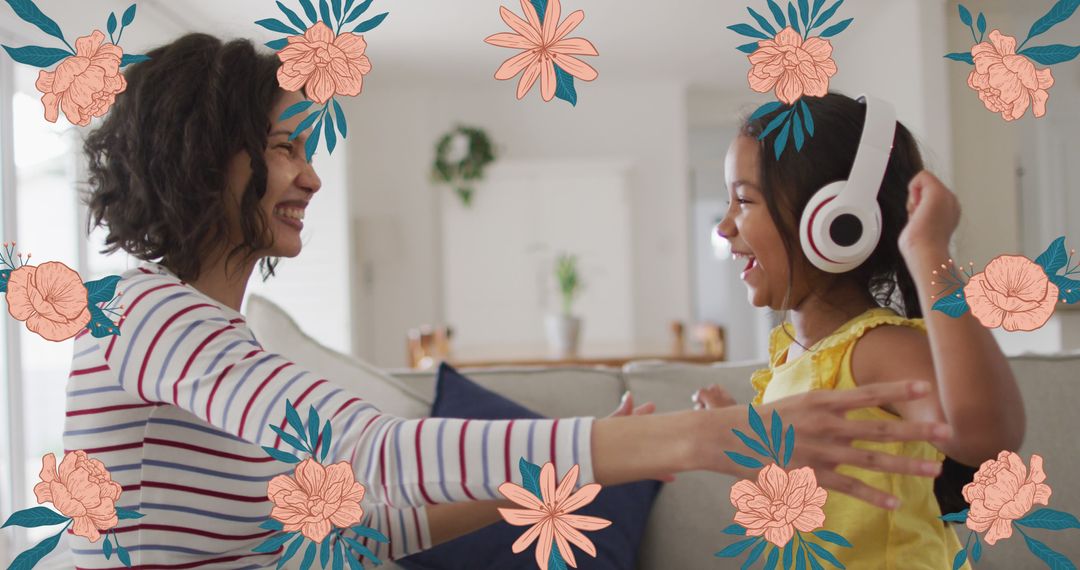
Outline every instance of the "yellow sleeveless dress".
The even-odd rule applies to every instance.
[[[932,479],[885,473],[841,465],[836,472],[852,477],[899,498],[900,506],[895,512],[879,508],[831,489],[824,507],[825,519],[824,528],[839,534],[853,544],[851,549],[816,540],[849,569],[948,570],[962,547],[955,531],[937,517],[942,514],[935,498]],[[926,331],[922,319],[904,319],[890,309],[870,309],[846,324],[792,361],[786,359],[794,332],[789,322],[773,330],[770,337],[770,367],[753,373],[752,383],[756,390],[755,405],[814,390],[844,390],[856,387],[851,368],[851,358],[855,344],[868,330],[881,325],[907,326]],[[931,444],[924,442],[893,442],[887,443],[856,441],[853,447],[941,462],[945,456]],[[878,407],[851,411],[846,418],[854,420],[898,420],[898,416]],[[970,564],[961,567],[970,570]]]

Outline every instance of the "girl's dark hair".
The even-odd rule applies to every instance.
[[[834,92],[822,97],[806,97],[802,99],[808,107],[815,125],[813,136],[799,152],[789,147],[777,160],[772,143],[779,129],[759,142],[761,192],[768,211],[779,232],[789,260],[788,288],[782,308],[789,308],[793,286],[795,259],[804,259],[798,235],[799,218],[814,193],[831,182],[847,179],[853,165],[866,115],[865,105],[849,97]],[[881,211],[882,231],[878,245],[867,260],[851,272],[833,276],[819,271],[825,284],[839,280],[850,280],[869,293],[879,306],[892,308],[909,319],[922,317],[915,284],[899,250],[899,236],[907,222],[908,184],[924,167],[917,143],[908,129],[898,121],[891,153],[877,199]],[[943,513],[962,511],[967,505],[961,494],[962,486],[971,480],[977,470],[946,458],[942,473],[935,482],[935,494]],[[775,117],[782,112],[783,108],[761,117],[744,120],[739,134],[757,139]]]
[[[228,201],[235,201],[226,187],[229,163],[239,152],[248,153],[252,174],[234,210],[239,212],[240,243],[227,252],[226,262],[238,257],[245,263],[272,243],[267,219],[259,204],[266,191],[267,169],[264,157],[270,126],[270,112],[282,94],[275,75],[280,64],[275,55],[258,53],[250,40],[222,41],[206,34],[189,34],[147,53],[149,60],[131,65],[125,70],[127,89],[119,94],[101,126],[88,135],[83,148],[89,159],[88,228],[107,227],[104,254],[122,250],[144,261],[159,261],[184,281],[198,278],[207,251],[229,239]],[[264,280],[273,274],[277,259],[260,259]]]

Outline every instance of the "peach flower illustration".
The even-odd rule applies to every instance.
[[[811,467],[804,467],[788,472],[774,464],[770,464],[759,472],[756,484],[748,480],[739,481],[731,488],[730,501],[739,510],[733,520],[747,529],[747,536],[765,536],[766,540],[780,547],[785,546],[792,538],[796,529],[803,532],[809,532],[823,525],[825,518],[823,507],[827,498],[827,491],[817,485],[815,474]]]
[[[1044,483],[1046,476],[1043,470],[1043,458],[1032,454],[1029,472],[1020,456],[1011,451],[1001,451],[996,460],[988,460],[981,465],[972,482],[964,486],[962,493],[970,505],[966,526],[976,532],[990,531],[984,536],[987,543],[993,545],[999,540],[1012,536],[1012,521],[1023,517],[1035,503],[1047,505],[1052,489]]]
[[[831,57],[832,47],[829,40],[819,37],[805,39],[789,25],[781,31],[772,39],[759,41],[757,50],[748,56],[752,67],[748,75],[750,87],[755,91],[764,93],[773,90],[780,101],[786,104],[792,104],[804,95],[823,96],[827,94],[830,79],[839,70]]]
[[[357,482],[351,465],[347,462],[341,462],[325,467],[309,457],[295,468],[295,478],[285,475],[279,475],[270,481],[267,494],[274,506],[270,516],[281,522],[285,532],[301,531],[304,536],[316,543],[320,542],[329,534],[333,527],[344,528],[359,523],[363,513],[360,503],[365,493],[364,486]]]
[[[367,45],[361,34],[345,33],[336,36],[326,24],[319,20],[301,36],[289,36],[288,45],[276,53],[283,63],[278,72],[278,79],[282,88],[288,91],[296,91],[303,88],[310,99],[319,104],[325,103],[334,95],[355,96],[361,92],[363,76],[371,71],[371,62],[364,53]]]
[[[1002,34],[994,29],[989,35],[990,41],[980,43],[972,48],[971,52],[975,68],[969,75],[968,86],[977,91],[986,108],[1001,115],[1006,121],[1017,120],[1025,114],[1029,106],[1033,106],[1034,117],[1041,117],[1046,114],[1047,90],[1055,83],[1050,69],[1036,69],[1034,63],[1025,56],[1016,54],[1016,39]]]
[[[95,29],[90,36],[80,37],[75,41],[76,55],[64,58],[53,72],[41,70],[34,86],[43,93],[42,100],[47,121],[56,122],[60,108],[73,125],[87,126],[93,117],[103,116],[115,102],[116,95],[127,88],[126,78],[119,71],[123,55],[121,48],[111,43],[103,43],[106,35]]]
[[[84,451],[78,450],[65,455],[58,469],[55,456],[52,452],[42,457],[41,481],[33,489],[39,503],[51,502],[63,515],[73,519],[73,533],[96,543],[101,533],[118,525],[115,503],[122,491],[121,486],[113,480],[101,461],[89,458]]]
[[[88,293],[78,273],[60,262],[48,262],[37,266],[23,266],[11,272],[6,295],[10,315],[20,321],[25,321],[28,329],[51,341],[62,341],[75,336],[91,319],[88,307]]]
[[[515,554],[523,552],[537,539],[536,560],[540,570],[547,569],[554,539],[563,560],[569,565],[576,568],[576,560],[570,547],[571,543],[595,558],[598,552],[592,542],[579,531],[596,531],[607,527],[612,523],[602,518],[570,514],[592,502],[602,488],[599,484],[589,484],[574,492],[580,468],[574,464],[556,488],[554,467],[550,462],[542,466],[539,483],[543,500],[538,499],[532,492],[514,483],[503,483],[498,490],[508,499],[525,508],[521,509],[498,509],[504,518],[510,525],[521,526],[533,525],[511,547]]]
[[[1041,267],[1026,257],[1002,255],[996,258],[987,265],[984,271],[973,276],[964,288],[964,293],[972,314],[986,327],[991,328],[1002,326],[1008,331],[1031,331],[1042,327],[1049,319],[1054,310],[1059,291],[1058,287],[1050,281]]]
[[[525,50],[505,61],[495,74],[496,80],[509,80],[524,71],[518,85],[517,98],[522,99],[539,77],[541,82],[541,96],[546,103],[554,98],[557,88],[556,65],[574,77],[586,81],[593,81],[599,75],[595,69],[573,56],[577,55],[594,56],[599,55],[592,43],[583,38],[566,38],[584,20],[584,12],[580,10],[573,12],[560,24],[561,5],[559,0],[548,0],[542,26],[537,11],[530,0],[520,0],[527,22],[501,5],[500,14],[504,22],[513,29],[515,33],[504,32],[490,36],[484,41],[494,46]]]

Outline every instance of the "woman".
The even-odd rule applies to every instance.
[[[731,463],[722,451],[740,448],[731,431],[745,422],[746,410],[738,407],[660,415],[525,421],[406,420],[382,414],[362,397],[262,349],[238,312],[248,280],[258,263],[266,276],[273,274],[274,259],[300,254],[303,211],[322,184],[303,152],[308,132],[289,140],[303,116],[278,121],[283,111],[304,97],[278,88],[276,57],[257,53],[250,41],[223,42],[194,33],[149,53],[150,60],[127,68],[128,86],[103,124],[87,141],[92,187],[89,203],[93,224],[108,228],[107,251],[123,250],[150,263],[121,277],[122,334],[100,340],[86,334],[77,339],[68,399],[67,449],[85,449],[103,461],[126,490],[118,507],[139,508],[146,518],[121,521],[136,564],[261,566],[277,556],[250,552],[267,534],[257,527],[269,514],[267,481],[290,468],[270,460],[259,446],[282,447],[268,424],[283,426],[286,399],[302,411],[313,405],[334,425],[334,439],[326,463],[349,461],[366,489],[365,522],[391,537],[391,559],[427,548],[498,519],[493,502],[433,505],[432,495],[455,502],[495,495],[506,474],[501,466],[522,456],[535,463],[580,464],[582,481],[611,485],[692,470],[710,470],[748,477],[754,474]],[[792,463],[817,467],[819,483],[883,506],[890,496],[832,471],[837,463],[933,477],[939,465],[892,456],[857,452],[846,443],[870,433],[883,440],[939,440],[949,435],[945,425],[907,422],[857,423],[842,420],[846,410],[920,398],[929,386],[902,382],[834,394],[806,394],[762,407],[764,415],[776,409],[801,435]],[[100,564],[100,550],[75,548],[79,565]]]

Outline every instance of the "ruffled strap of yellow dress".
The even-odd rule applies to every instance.
[[[879,308],[869,310],[845,325],[843,329],[826,338],[810,355],[816,376],[812,383],[812,389],[834,389],[837,385],[844,356],[854,343],[868,331],[876,327],[885,325],[914,327],[925,332],[926,328],[923,319],[910,319],[899,315],[890,309]]]

